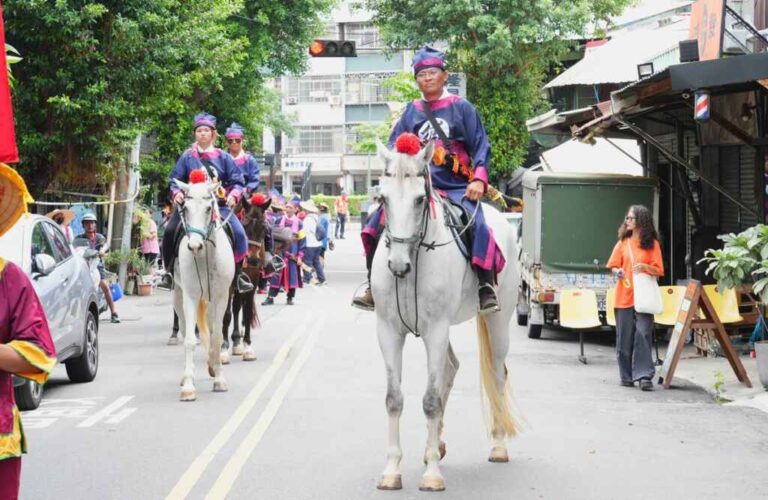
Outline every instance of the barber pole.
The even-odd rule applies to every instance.
[[[694,119],[697,121],[707,121],[710,117],[710,106],[711,102],[710,93],[707,91],[697,91],[695,94]]]

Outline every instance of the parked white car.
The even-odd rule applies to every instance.
[[[90,274],[88,262],[74,250],[57,225],[48,217],[26,214],[9,231],[0,238],[0,256],[20,266],[30,278],[43,306],[57,353],[58,361],[65,364],[68,376],[72,382],[91,382],[98,372],[99,351],[98,338],[99,295]],[[15,377],[14,383],[17,405],[22,410],[30,410],[38,407],[42,397],[42,387],[34,382]]]

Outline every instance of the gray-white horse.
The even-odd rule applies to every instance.
[[[378,339],[386,366],[387,384],[386,406],[389,417],[389,439],[386,468],[378,485],[379,489],[402,489],[400,462],[402,455],[399,432],[399,420],[404,405],[401,387],[403,346],[409,330],[419,334],[426,347],[428,370],[427,388],[423,398],[423,408],[427,421],[428,434],[424,460],[427,465],[420,484],[420,490],[439,491],[446,488],[438,463],[445,454],[445,443],[441,440],[445,408],[459,364],[449,340],[449,327],[476,317],[482,382],[492,445],[489,460],[493,462],[508,462],[506,438],[517,434],[518,424],[512,410],[505,361],[509,345],[508,326],[517,301],[519,278],[515,266],[509,263],[498,277],[498,297],[501,311],[487,316],[479,316],[478,281],[470,265],[454,242],[454,237],[446,225],[442,206],[428,181],[427,165],[433,154],[434,144],[430,142],[415,156],[392,152],[378,143],[378,155],[384,161],[385,173],[381,180],[381,192],[385,221],[385,229],[373,262],[371,284],[376,306]],[[511,259],[516,256],[515,243],[510,227],[495,208],[483,205],[484,214],[505,257]]]
[[[220,185],[206,182],[191,184],[176,181],[177,186],[184,192],[185,198],[183,205],[179,207],[184,233],[174,267],[175,284],[174,293],[174,308],[179,318],[181,331],[184,335],[185,355],[185,364],[180,397],[181,401],[194,401],[197,395],[194,383],[194,370],[193,355],[196,345],[195,326],[197,323],[202,343],[208,352],[208,374],[214,378],[213,392],[223,392],[229,389],[222,373],[222,365],[220,357],[223,338],[221,331],[230,286],[233,280],[235,269],[233,250],[222,224],[215,195]]]

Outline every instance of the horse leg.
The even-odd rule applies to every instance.
[[[223,364],[229,364],[230,362],[228,332],[232,319],[232,315],[231,313],[233,297],[232,289],[230,288],[225,307],[225,310],[221,324],[222,324],[222,339],[220,359]]]
[[[213,392],[225,392],[229,390],[225,379],[223,375],[222,365],[225,364],[222,359],[225,351],[222,346],[223,342],[223,332],[212,330],[213,334],[211,338],[208,355],[208,367],[209,375],[214,378],[213,387]],[[207,320],[210,326],[221,324],[229,304],[221,304],[211,307],[215,304],[209,304],[209,314]]]
[[[402,488],[400,465],[402,454],[399,425],[402,412],[404,399],[401,388],[402,372],[402,356],[405,337],[392,329],[383,320],[379,320],[378,329],[378,339],[386,367],[387,381],[386,407],[389,418],[389,441],[387,449],[387,463],[377,488],[384,490],[398,490]]]
[[[242,309],[243,301],[245,297],[241,294],[234,293],[232,300],[233,323],[232,342],[232,355],[243,355],[242,336],[240,329],[241,324],[240,319],[240,313]]]
[[[252,291],[243,297],[244,340],[243,361],[252,361],[256,359],[255,353],[251,344],[251,326],[255,312],[255,291]]]
[[[196,398],[196,391],[194,385],[194,352],[197,342],[195,335],[195,328],[198,304],[193,298],[182,296],[183,308],[183,317],[180,317],[180,323],[184,328],[183,333],[184,337],[185,355],[185,366],[180,397],[181,401],[194,401]]]
[[[443,406],[438,427],[438,431],[440,440],[439,443],[440,459],[444,458],[447,452],[446,445],[443,439],[444,425],[444,418],[445,410],[449,396],[453,386],[454,380],[460,364],[449,341],[448,350],[448,355],[445,368],[445,385],[442,392],[442,396]],[[426,455],[424,458],[424,462],[426,465]]]
[[[485,387],[487,393],[493,389],[497,391],[496,395],[487,395],[497,402],[491,405],[491,435],[492,443],[489,461],[499,463],[509,462],[506,439],[509,437],[513,437],[517,431],[512,411],[511,400],[507,388],[507,372],[505,361],[509,347],[509,338],[508,331],[511,308],[482,318],[486,321],[491,350],[494,388]]]
[[[180,330],[180,322],[179,313],[183,314],[183,305],[182,292],[180,287],[178,287],[173,290],[173,322],[172,333],[168,340],[168,345],[178,345],[179,341],[178,334]],[[182,327],[181,331],[183,337],[185,331]]]
[[[439,469],[440,451],[439,447],[440,435],[440,421],[442,417],[445,404],[443,397],[446,386],[446,367],[448,362],[449,332],[449,325],[437,325],[428,330],[423,337],[427,353],[428,367],[428,378],[427,387],[423,399],[423,408],[427,421],[428,436],[425,454],[426,462],[426,470],[422,477],[419,489],[423,491],[441,491],[445,489],[445,482]]]

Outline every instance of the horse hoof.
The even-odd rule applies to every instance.
[[[244,352],[243,348],[241,344],[237,344],[232,347],[232,355],[234,356],[238,356],[243,355]]]
[[[230,364],[230,356],[228,352],[226,351],[222,351],[220,356],[220,360],[222,365],[226,365]]]
[[[419,486],[419,491],[445,491],[445,483],[443,477],[423,477]]]
[[[377,489],[382,490],[398,490],[402,489],[402,480],[400,474],[391,474],[387,475],[383,475],[380,481],[377,486]]]
[[[196,392],[193,388],[192,390],[182,390],[180,396],[180,400],[184,402],[188,402],[195,401],[196,399]]]
[[[179,340],[178,336],[171,336],[168,340],[167,345],[172,346],[179,345]]]
[[[505,463],[509,462],[509,459],[507,449],[503,447],[493,447],[490,454],[488,461],[495,463]]]
[[[439,446],[440,460],[442,460],[445,456],[447,452],[446,449],[446,445],[444,441],[440,441]],[[423,462],[426,466],[427,462],[426,454],[423,459]]]
[[[243,352],[243,361],[252,361],[256,360],[256,356],[252,348],[253,347],[248,346]]]
[[[226,382],[221,381],[219,382],[214,382],[213,387],[213,392],[226,392],[228,391],[228,387]]]

